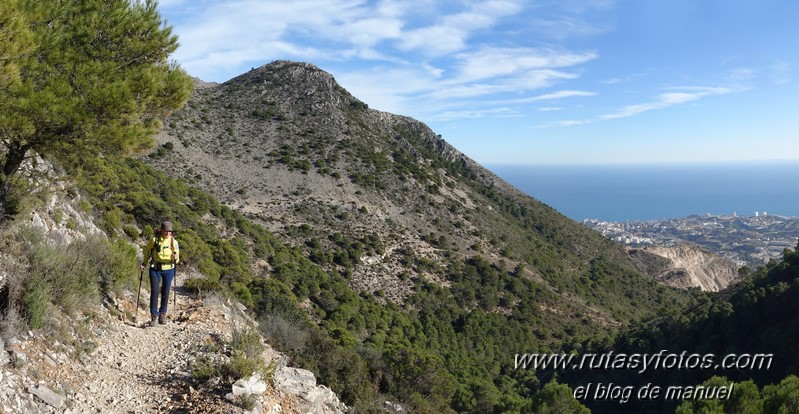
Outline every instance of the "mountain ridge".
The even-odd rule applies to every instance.
[[[413,279],[384,276],[402,274],[409,257],[446,264],[448,255],[464,258],[479,254],[495,263],[504,262],[534,280],[550,284],[557,279],[594,278],[598,255],[633,274],[637,271],[619,247],[518,190],[453,147],[423,123],[409,117],[373,110],[338,85],[332,75],[311,64],[277,60],[219,84],[205,84],[196,90],[185,109],[174,113],[157,139],[161,146],[145,160],[172,176],[181,178],[220,198],[226,204],[307,250],[336,245],[329,239],[339,233],[362,244],[361,266],[346,266],[354,285],[363,291],[376,292],[381,289],[387,298],[401,304],[413,290]],[[427,268],[418,275],[446,286],[444,269]],[[578,304],[585,310],[594,308]]]

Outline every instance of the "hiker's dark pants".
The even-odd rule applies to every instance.
[[[169,295],[170,289],[175,273],[175,268],[167,270],[157,270],[154,268],[150,268],[149,274],[151,291],[150,298],[150,309],[151,315],[158,316],[159,312],[166,314],[168,307]],[[158,307],[159,303],[159,292],[161,296],[160,307]]]

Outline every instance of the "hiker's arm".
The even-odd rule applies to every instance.
[[[174,246],[173,259],[175,264],[177,264],[179,263],[180,255],[180,250],[179,245],[177,240],[174,240]]]
[[[152,248],[153,250],[155,240],[151,239],[148,243],[143,249],[143,257],[141,265],[142,270],[143,269],[151,259],[152,253]]]

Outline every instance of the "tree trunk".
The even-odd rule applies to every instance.
[[[12,176],[17,173],[25,158],[31,145],[12,144],[7,147],[7,151],[0,175],[0,226],[2,226],[5,220],[7,211],[7,198],[11,188]]]
[[[10,184],[9,180],[2,174],[0,174],[0,228],[2,228],[5,220],[6,212],[6,199],[8,191]]]

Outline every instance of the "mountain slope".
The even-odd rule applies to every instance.
[[[402,304],[420,279],[448,287],[447,263],[479,256],[517,271],[521,276],[543,284],[559,296],[558,305],[544,308],[559,313],[571,309],[595,322],[612,325],[676,300],[675,295],[643,278],[618,246],[515,189],[458,151],[422,123],[409,118],[372,110],[341,88],[329,74],[309,64],[281,61],[254,69],[221,85],[199,83],[187,107],[170,118],[159,142],[163,145],[148,158],[150,163],[215,195],[228,205],[304,249],[316,263],[344,269],[353,287]],[[325,248],[338,252],[331,258],[320,257]]]

